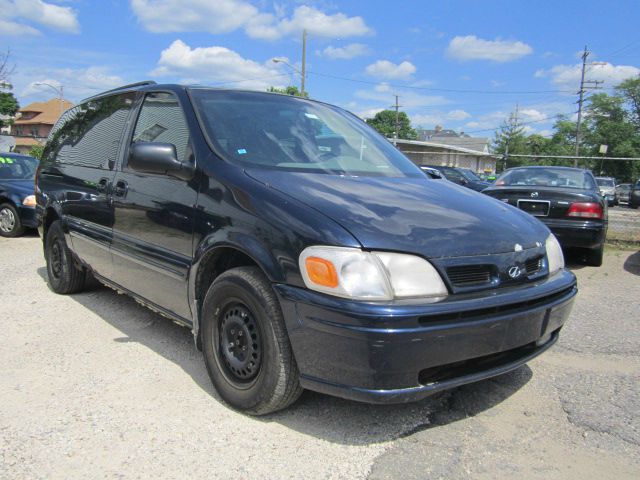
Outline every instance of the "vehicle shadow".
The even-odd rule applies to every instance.
[[[524,386],[532,378],[532,371],[527,365],[499,377],[445,392],[414,403],[394,405],[372,405],[346,400],[308,391],[304,392],[300,400],[286,410],[252,420],[259,422],[276,422],[288,428],[329,442],[347,445],[365,445],[391,441],[424,430],[449,424],[475,415],[500,404]],[[74,300],[95,314],[123,334],[113,340],[118,343],[138,342],[177,365],[217,402],[224,404],[210,382],[201,354],[195,347],[190,330],[182,327],[136,303],[133,299],[102,286],[97,286],[91,290],[70,296]],[[46,269],[42,266],[37,272],[46,283]]]
[[[624,270],[632,274],[640,276],[640,250],[627,258],[623,266]]]

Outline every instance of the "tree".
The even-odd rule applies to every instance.
[[[524,127],[518,124],[517,111],[510,115],[508,119],[504,120],[499,130],[495,131],[495,137],[492,143],[492,148],[495,153],[502,154],[504,159],[502,167],[507,168],[519,165],[523,162],[515,158],[509,158],[508,154],[524,154],[529,153],[526,142],[526,137],[524,133]]]
[[[640,133],[640,77],[635,78],[631,78],[624,81],[615,87],[616,94],[622,98],[630,108],[630,118],[636,127],[636,128]]]
[[[15,66],[10,64],[10,51],[11,50],[7,49],[6,53],[0,53],[0,87],[5,87],[11,75],[15,70]]]
[[[43,145],[39,145],[35,146],[35,145],[31,147],[31,148],[28,155],[37,159],[40,160],[42,159],[43,149],[44,151],[44,147]]]
[[[15,115],[19,108],[19,105],[17,100],[12,93],[8,92],[0,92],[0,115],[6,115],[12,117]],[[0,127],[4,126],[5,122],[0,118]]]
[[[268,92],[275,93],[283,94],[305,98],[309,98],[308,92],[304,92],[304,96],[296,86],[288,86],[285,88],[279,88],[271,86],[267,90]]]
[[[396,130],[396,112],[393,110],[383,110],[375,115],[373,119],[366,119],[366,123],[370,125],[387,138],[393,138]],[[409,118],[405,112],[398,112],[398,121],[399,127],[398,138],[401,139],[413,140],[417,139],[417,132],[413,129]]]

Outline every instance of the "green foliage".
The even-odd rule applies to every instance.
[[[12,93],[8,92],[0,92],[0,114],[12,116],[15,115],[19,108],[19,105],[17,100]],[[4,126],[3,120],[0,120],[0,126]]]
[[[375,115],[373,119],[367,119],[366,123],[370,125],[387,138],[393,138],[396,128],[396,112],[393,110],[383,110]],[[399,131],[398,138],[402,139],[411,140],[417,139],[417,132],[413,129],[409,118],[405,112],[399,112],[398,117]]]
[[[42,145],[38,145],[36,146],[32,146],[28,154],[28,155],[37,159],[40,160],[42,159],[43,149],[44,151],[44,146]]]
[[[268,92],[275,93],[283,94],[305,98],[309,98],[308,92],[301,93],[297,86],[288,86],[285,88],[277,88],[272,86],[267,89]]]

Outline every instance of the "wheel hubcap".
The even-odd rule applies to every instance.
[[[260,370],[262,349],[260,333],[254,317],[244,305],[237,304],[228,308],[222,316],[220,322],[219,351],[227,371],[235,381],[248,382],[255,378]]]
[[[3,232],[8,233],[12,231],[15,225],[15,217],[12,211],[7,208],[3,208],[5,209],[0,210],[0,228]]]
[[[62,269],[61,248],[60,243],[57,239],[52,245],[51,250],[50,260],[51,270],[52,273],[55,278],[59,278]]]

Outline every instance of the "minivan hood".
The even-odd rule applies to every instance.
[[[477,255],[513,252],[517,243],[524,248],[534,248],[537,242],[544,243],[548,234],[547,228],[535,218],[497,200],[449,182],[417,178],[359,177],[253,169],[245,171],[252,178],[314,208],[343,226],[367,249],[411,252],[430,258]]]

